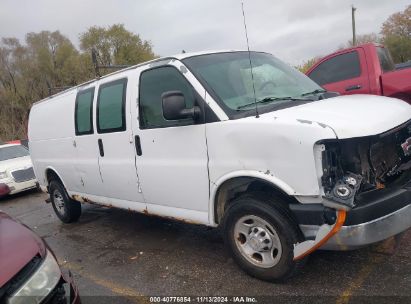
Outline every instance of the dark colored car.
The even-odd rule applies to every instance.
[[[73,283],[72,277],[70,271],[67,276],[63,274],[51,249],[46,245],[44,241],[27,227],[17,222],[6,214],[0,211],[0,303],[14,304],[27,303],[40,303],[44,304],[51,303],[55,304],[66,303],[80,303],[80,300],[77,287]]]

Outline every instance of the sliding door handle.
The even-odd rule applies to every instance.
[[[98,139],[98,143],[99,151],[101,157],[104,157],[104,149],[102,139]]]
[[[142,150],[141,145],[140,138],[137,134],[135,137],[135,146],[137,155],[140,156],[142,155]]]

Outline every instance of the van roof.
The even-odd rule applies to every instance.
[[[176,55],[157,58],[152,60],[141,63],[110,73],[101,77],[96,78],[72,87],[57,93],[49,96],[39,101],[32,103],[35,105],[42,102],[50,99],[57,96],[68,92],[72,90],[86,85],[94,82],[98,80],[106,78],[110,76],[118,74],[122,72],[130,70],[146,65],[157,62],[160,62],[165,60],[172,59],[182,60],[186,58],[203,55],[218,53],[236,52],[245,51],[243,50],[211,50],[207,51],[193,52],[177,54]]]

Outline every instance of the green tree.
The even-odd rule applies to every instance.
[[[27,33],[24,46],[16,38],[3,38],[0,47],[0,106],[2,110],[0,114],[0,139],[25,138],[27,115],[32,103],[48,96],[51,90],[56,87],[73,86],[85,80],[91,74],[86,71],[92,71],[91,59],[87,64],[80,64],[85,61],[69,40],[58,32],[43,31],[39,33]]]
[[[2,45],[0,48],[0,127],[0,140],[10,139],[12,134],[21,133],[19,126],[21,125],[19,122],[23,121],[22,110],[27,99],[21,80],[21,77],[17,71],[17,69],[22,61],[26,61],[27,53],[25,49],[21,45],[17,39],[13,38],[4,38],[2,41]]]
[[[371,33],[367,34],[357,35],[356,40],[356,45],[359,45],[369,43],[379,43],[381,40],[376,33]],[[347,44],[346,47],[350,48],[354,46],[353,41],[354,40],[350,39]]]
[[[49,94],[49,90],[56,87],[72,86],[78,84],[82,80],[81,70],[78,59],[79,53],[69,39],[64,36],[57,31],[53,32],[44,31],[39,33],[30,33],[26,35],[26,48],[28,49],[33,65],[29,71],[33,76],[38,77],[38,83],[42,85],[38,93],[38,98],[43,98]],[[26,75],[28,79],[30,75]]]
[[[411,59],[411,5],[409,5],[403,12],[399,12],[392,15],[383,23],[381,31],[383,44],[387,46],[389,49],[395,62],[397,63],[406,61]]]
[[[303,73],[306,73],[320,58],[321,57],[316,57],[312,58],[303,62],[303,63],[297,66],[294,67]]]
[[[95,72],[91,56],[91,48],[97,49],[99,63],[104,65],[119,64],[135,64],[155,58],[150,42],[141,40],[139,36],[126,30],[123,25],[114,25],[108,28],[92,27],[80,35],[81,51],[77,50],[70,40],[58,31],[53,32],[45,31],[37,33],[28,33],[23,45],[17,38],[1,38],[0,50],[0,141],[26,137],[26,127],[27,115],[32,103],[48,96],[52,93],[56,93],[56,88],[63,88],[77,85],[95,77]]]
[[[95,26],[90,28],[84,33],[80,34],[80,47],[82,51],[91,54],[93,48],[96,52],[99,65],[111,65],[136,64],[153,59],[155,55],[152,49],[152,44],[148,41],[142,40],[139,35],[133,33],[126,30],[122,24],[116,24],[106,28]]]

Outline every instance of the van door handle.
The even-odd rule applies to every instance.
[[[136,152],[138,156],[141,156],[142,154],[142,150],[141,145],[140,138],[137,134],[135,137],[135,142]]]
[[[100,155],[102,157],[104,157],[104,149],[102,139],[98,139],[98,143]]]
[[[361,85],[351,85],[353,86],[349,86],[345,88],[345,91],[351,91],[361,89]]]

